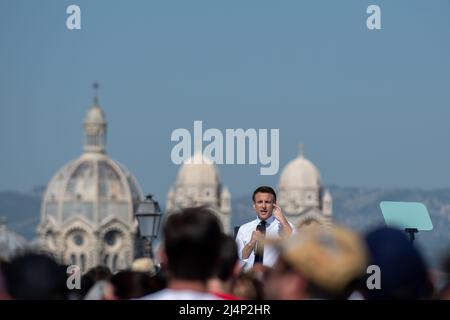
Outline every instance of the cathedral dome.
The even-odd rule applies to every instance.
[[[68,264],[78,265],[84,271],[96,265],[107,265],[113,272],[130,266],[135,253],[136,245],[137,221],[134,213],[143,198],[142,192],[135,178],[123,165],[109,157],[106,152],[106,140],[107,124],[105,115],[98,103],[96,96],[93,104],[87,112],[83,122],[85,136],[83,150],[81,156],[67,164],[57,171],[48,184],[43,197],[40,223],[38,229],[39,239],[43,249],[54,254]]]
[[[303,153],[303,145],[301,145],[301,151],[299,156],[288,163],[282,172],[279,182],[279,203],[296,227],[302,228],[316,222],[321,225],[326,225],[331,221],[332,209],[332,198],[330,193],[324,190],[321,184],[321,177],[319,171],[313,163],[304,157]]]
[[[142,198],[142,193],[135,179],[123,165],[103,154],[84,153],[77,159],[70,162],[57,172],[49,183],[44,195],[42,212],[45,217],[52,220],[57,224],[61,224],[75,216],[82,217],[90,222],[100,222],[106,218],[118,218],[127,223],[130,218],[130,213],[134,212],[134,207]]]
[[[301,188],[316,189],[320,188],[320,174],[318,170],[312,162],[300,155],[295,159],[289,162],[283,170],[281,174],[280,183],[279,182],[280,189],[287,188]]]
[[[202,154],[198,153],[191,158],[186,161],[182,166],[179,171],[177,179],[177,185],[196,186],[217,186],[220,184],[220,180],[219,173],[213,161],[204,155],[202,160]]]
[[[213,161],[209,158],[199,153],[185,161],[179,170],[175,186],[169,190],[167,197],[167,203],[166,208],[169,213],[185,208],[195,206],[209,206],[221,220],[224,230],[229,231],[229,223],[231,208],[231,195],[225,186],[223,187],[220,180],[219,172]]]

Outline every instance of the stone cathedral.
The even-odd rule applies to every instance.
[[[38,227],[38,233],[40,244],[43,250],[51,253],[65,264],[72,264],[80,266],[83,272],[94,266],[101,265],[108,266],[113,272],[130,266],[135,256],[136,245],[137,223],[134,213],[143,196],[138,182],[123,165],[109,157],[106,151],[107,123],[105,115],[95,96],[93,104],[87,112],[84,121],[84,141],[83,152],[80,157],[71,161],[60,169],[53,177],[48,184],[42,202],[40,223]]]

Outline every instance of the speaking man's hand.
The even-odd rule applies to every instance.
[[[272,212],[272,214],[276,220],[278,220],[283,227],[283,233],[287,235],[293,234],[292,233],[292,229],[289,223],[283,213],[281,209],[281,207],[276,204],[274,204],[274,208]]]

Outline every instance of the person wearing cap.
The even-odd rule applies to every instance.
[[[291,300],[316,299],[347,299],[359,284],[365,272],[368,258],[367,250],[362,239],[356,234],[351,231],[341,227],[333,226],[329,228],[318,226],[286,239],[282,239],[275,244],[281,253],[273,270],[268,276],[265,288],[266,299]]]
[[[249,270],[256,264],[260,263],[266,266],[272,267],[276,261],[278,254],[276,250],[270,246],[263,245],[263,241],[264,237],[271,238],[278,238],[282,236],[288,236],[296,232],[293,224],[288,221],[282,212],[281,208],[276,203],[276,193],[271,187],[265,186],[261,186],[255,190],[252,197],[253,203],[253,208],[256,210],[257,218],[241,226],[238,231],[236,238],[239,258],[244,270]]]

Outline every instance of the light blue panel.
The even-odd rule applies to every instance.
[[[411,228],[415,228],[419,230],[425,231],[429,231],[433,229],[431,218],[425,205],[421,203],[417,202],[403,202],[383,201],[379,203],[385,221],[388,226],[396,227],[402,229]]]

